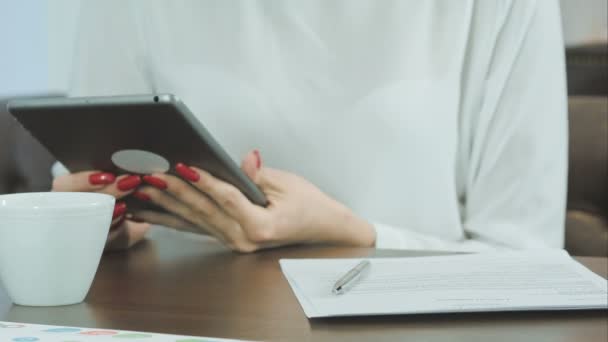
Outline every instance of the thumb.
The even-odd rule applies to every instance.
[[[53,191],[79,192],[88,191],[96,191],[101,189],[114,182],[116,177],[112,174],[98,171],[84,171],[86,172],[81,172],[70,174],[61,175],[54,179],[52,187]]]
[[[257,185],[260,185],[260,173],[262,166],[261,157],[258,149],[248,152],[243,159],[241,164],[241,168],[246,175]]]
[[[264,192],[271,190],[276,190],[280,187],[277,181],[283,175],[279,171],[262,165],[262,161],[260,153],[258,150],[253,150],[246,154],[241,163],[241,168],[246,175]]]

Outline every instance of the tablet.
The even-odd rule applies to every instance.
[[[214,176],[235,186],[253,203],[265,207],[268,201],[258,187],[249,179],[181,100],[172,94],[153,94],[147,95],[70,98],[29,98],[10,101],[7,109],[27,131],[38,140],[63,164],[72,172],[99,170],[121,174],[173,173],[174,166],[180,162],[205,170]]]

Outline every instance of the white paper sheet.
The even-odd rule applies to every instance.
[[[544,251],[503,252],[445,256],[398,258],[371,258],[371,267],[365,276],[349,291],[342,295],[334,295],[331,290],[334,282],[362,259],[281,259],[280,266],[308,318],[319,317],[369,315],[460,312],[534,310],[608,309],[607,281],[578,263],[563,250],[542,250]]]
[[[236,342],[241,340],[233,340],[205,337],[200,337],[173,335],[105,329],[100,329],[84,328],[61,326],[39,325],[26,323],[6,322],[0,321],[0,341],[21,342],[100,342],[121,341],[164,342]]]

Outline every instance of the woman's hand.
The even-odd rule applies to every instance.
[[[175,169],[186,181],[174,176],[165,174],[156,174],[144,177],[144,181],[150,185],[139,190],[147,199],[173,213],[176,217],[150,212],[139,212],[134,214],[147,222],[161,224],[186,229],[196,228],[201,232],[214,236],[230,248],[240,252],[251,252],[264,248],[297,243],[328,243],[361,246],[372,246],[375,242],[375,232],[369,223],[357,217],[347,208],[322,192],[312,184],[299,176],[283,171],[262,167],[259,153],[255,151],[248,154],[242,164],[242,169],[265,194],[269,202],[268,206],[264,208],[253,204],[235,187],[212,176],[203,170],[178,164]]]
[[[113,174],[95,171],[90,171],[64,175],[57,177],[53,182],[52,191],[73,192],[95,192],[102,193],[114,196],[118,200],[128,195],[132,194],[141,183],[141,177],[132,175],[124,175],[117,178]],[[150,226],[148,223],[135,222],[126,218],[127,214],[127,207],[125,203],[117,201],[114,208],[112,224],[106,246],[106,250],[112,250],[125,249],[133,245],[142,239]]]

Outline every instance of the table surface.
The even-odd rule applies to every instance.
[[[366,317],[307,319],[282,274],[278,262],[279,258],[326,257],[421,256],[434,253],[415,251],[396,251],[333,247],[294,247],[282,248],[246,255],[231,253],[215,243],[193,235],[156,228],[148,239],[128,252],[108,254],[104,256],[92,287],[85,302],[77,305],[47,308],[22,307],[8,304],[0,305],[0,319],[6,321],[157,332],[165,333],[272,341],[445,341],[473,341],[477,340],[508,341],[530,340],[539,341],[608,341],[608,312],[599,310],[575,311],[406,315]],[[578,258],[578,260],[605,278],[608,272],[608,258]]]

